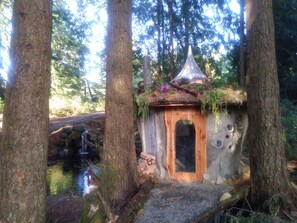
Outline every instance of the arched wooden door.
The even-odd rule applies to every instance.
[[[206,173],[206,119],[197,109],[193,108],[176,107],[165,110],[165,116],[167,132],[167,168],[170,179],[189,181],[199,181],[203,179],[203,173]]]

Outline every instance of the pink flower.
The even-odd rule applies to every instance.
[[[167,85],[165,85],[161,87],[160,90],[162,93],[166,92],[171,88]]]

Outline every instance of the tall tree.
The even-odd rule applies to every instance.
[[[297,99],[297,93],[296,89],[297,79],[297,22],[297,0],[273,0],[274,14],[275,29],[276,43],[276,48],[277,64],[281,93],[281,97],[286,97],[293,101]]]
[[[103,155],[103,163],[109,170],[113,170],[118,177],[115,183],[115,190],[112,194],[111,199],[116,200],[118,205],[124,203],[128,192],[135,190],[138,185],[138,176],[136,170],[137,168],[134,138],[134,125],[132,87],[132,36],[131,23],[132,11],[131,0],[122,1],[116,0],[108,0],[108,27],[107,50],[107,66],[106,89],[105,125],[105,133]]]
[[[161,51],[162,53],[161,40],[161,36],[165,35],[164,34],[163,30],[164,28],[164,11],[163,0],[157,0],[157,10],[156,8],[157,14],[156,12],[157,16],[157,36],[158,34],[157,43],[157,75],[160,80],[161,78],[161,60],[162,56]]]
[[[245,33],[244,35],[245,30],[244,13],[245,4],[245,0],[240,0],[240,67],[239,78],[239,82],[240,86],[244,87],[245,75]]]
[[[247,66],[248,86],[248,108],[249,128],[248,139],[250,151],[251,179],[251,199],[253,204],[260,209],[265,209],[265,202],[275,195],[280,195],[289,201],[293,201],[295,194],[289,181],[286,166],[286,160],[284,152],[284,148],[280,115],[279,96],[279,86],[277,74],[275,50],[274,25],[273,20],[272,0],[250,0],[246,1],[247,23],[247,39],[248,61]]]
[[[0,171],[0,222],[6,223],[15,222],[45,222],[45,203],[46,195],[45,178],[47,163],[48,139],[48,107],[50,79],[50,64],[51,50],[50,46],[51,38],[51,0],[19,0],[14,2],[13,7],[13,17],[12,21],[13,29],[11,44],[11,69],[9,73],[5,100],[5,104],[2,141],[0,151],[1,154],[0,159],[1,166]]]
[[[169,43],[170,53],[169,51],[170,57],[169,74],[170,80],[174,78],[174,47],[173,43],[174,41],[174,37],[173,24],[174,26],[173,19],[173,15],[174,17],[173,10],[173,0],[168,0],[167,5],[168,3],[169,15],[169,28],[170,32],[169,37]]]
[[[52,80],[51,91],[52,95],[58,95],[64,97],[83,96],[83,89],[85,86],[85,82],[83,78],[85,74],[85,65],[86,55],[89,51],[86,41],[90,26],[87,22],[81,19],[82,15],[74,15],[70,10],[65,7],[66,4],[64,0],[56,0],[53,4],[53,20],[52,49]],[[84,11],[82,7],[81,11]]]
[[[157,66],[158,76],[164,76],[162,79],[167,81],[171,79],[170,74],[177,74],[181,68],[186,57],[189,44],[193,47],[193,54],[204,55],[198,58],[199,62],[206,63],[205,57],[208,57],[209,62],[219,75],[222,69],[216,69],[222,65],[216,62],[218,61],[213,59],[214,55],[218,55],[222,44],[227,51],[233,48],[234,40],[234,36],[239,25],[238,15],[231,11],[230,0],[225,1],[209,0],[202,1],[160,0],[156,1],[144,0],[134,0],[134,11],[137,18],[136,24],[141,24],[146,34],[140,35],[136,32],[141,38],[136,39],[135,44],[142,44],[142,48],[147,47],[155,60],[158,61]],[[142,13],[144,10],[150,13]],[[152,45],[147,44],[148,40]]]

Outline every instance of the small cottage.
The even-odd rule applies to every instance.
[[[169,83],[161,88],[148,91],[137,96],[148,105],[149,111],[146,117],[140,117],[138,123],[138,127],[142,143],[142,157],[150,157],[151,161],[155,166],[153,169],[154,175],[161,178],[178,180],[179,181],[208,181],[216,183],[221,183],[227,179],[235,177],[241,174],[241,157],[243,144],[247,128],[246,94],[241,90],[230,87],[213,88],[211,81],[205,76],[196,63],[190,47],[188,54],[187,59],[183,68],[179,74]]]

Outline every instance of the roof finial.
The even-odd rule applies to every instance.
[[[192,55],[192,49],[191,45],[189,45],[188,50],[187,58],[188,57],[191,55]]]
[[[203,81],[206,77],[205,75],[200,69],[196,62],[192,53],[192,49],[190,45],[189,45],[187,58],[185,63],[181,71],[171,82],[180,82],[181,80],[185,80],[190,83],[203,83]]]

